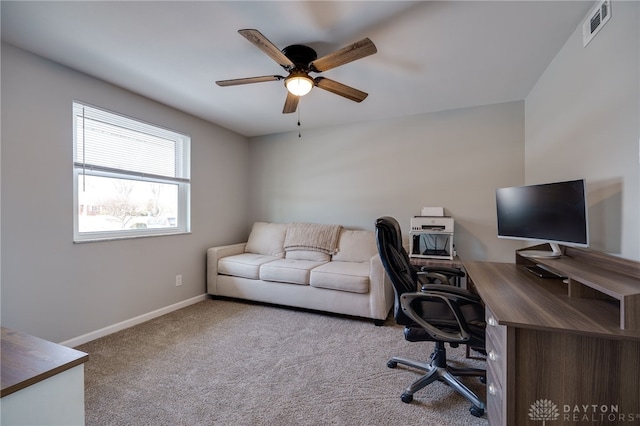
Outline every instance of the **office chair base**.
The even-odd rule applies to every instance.
[[[486,370],[471,368],[460,369],[446,365],[446,354],[444,348],[436,348],[431,356],[431,362],[424,362],[401,357],[392,357],[386,365],[390,368],[396,368],[399,363],[425,372],[427,373],[415,381],[402,393],[401,400],[406,403],[412,402],[414,393],[437,380],[447,384],[473,404],[469,412],[476,417],[482,416],[486,407],[483,401],[472,391],[454,376],[475,376],[481,379],[486,378]]]

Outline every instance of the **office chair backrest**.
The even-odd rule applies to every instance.
[[[395,293],[394,316],[397,323],[403,325],[410,325],[415,323],[403,313],[400,304],[400,296],[404,293],[417,291],[417,275],[415,270],[410,263],[409,257],[402,245],[402,237],[400,227],[397,221],[391,217],[385,216],[376,220],[376,237],[378,249],[382,264],[392,283]]]
[[[389,238],[388,240],[403,259],[403,263],[411,265],[409,256],[403,245],[403,240],[400,226],[396,219],[392,217],[386,216],[378,219],[377,224],[379,220],[382,226],[384,226],[389,234]],[[417,282],[418,276],[417,278],[416,268],[410,267],[408,271],[411,275],[412,280]]]

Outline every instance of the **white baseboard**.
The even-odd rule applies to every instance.
[[[142,323],[177,310],[207,299],[207,294],[203,294],[177,303],[118,323],[62,342],[59,344],[72,348],[119,331]]]

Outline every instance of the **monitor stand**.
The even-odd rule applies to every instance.
[[[558,258],[562,256],[562,251],[560,247],[557,243],[548,243],[551,247],[551,251],[537,250],[523,250],[518,252],[522,257],[529,258]]]

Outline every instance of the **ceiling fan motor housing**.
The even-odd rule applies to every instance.
[[[308,67],[311,62],[317,59],[317,54],[315,50],[307,46],[295,44],[285,47],[281,52],[294,63],[296,69],[301,69],[308,72]]]

